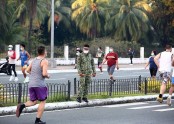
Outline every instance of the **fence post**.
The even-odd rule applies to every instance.
[[[141,75],[139,76],[138,85],[138,90],[141,91]]]
[[[21,103],[22,91],[22,83],[19,83],[18,86],[18,104]]]
[[[74,78],[74,95],[78,94],[77,93],[77,86],[76,82],[77,82],[76,78]]]
[[[145,95],[147,95],[147,91],[148,85],[147,86],[148,82],[146,77],[145,79]]]
[[[112,88],[113,80],[110,80],[109,85],[109,96],[112,96]]]
[[[70,100],[71,87],[71,83],[68,79],[68,100]]]

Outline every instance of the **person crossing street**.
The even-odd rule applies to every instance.
[[[25,45],[23,44],[20,45],[20,51],[21,49],[20,54],[20,55],[18,59],[17,58],[17,62],[20,58],[21,60],[21,68],[24,78],[24,83],[29,82],[29,78],[25,72],[26,69],[29,64],[30,55],[25,49]]]
[[[112,47],[110,47],[109,52],[105,57],[101,65],[103,65],[107,60],[107,66],[108,64],[107,71],[110,78],[110,80],[114,81],[113,74],[116,67],[118,71],[119,68],[118,63],[118,54],[115,52],[114,51]]]
[[[96,52],[96,56],[98,59],[98,67],[100,70],[100,74],[103,74],[102,66],[101,66],[104,56],[104,52],[103,52],[101,47],[99,47],[97,53]]]
[[[156,56],[155,55],[154,61],[156,64],[158,68],[160,75],[163,80],[161,84],[160,91],[160,93],[156,100],[160,103],[164,102],[163,101],[163,95],[166,90],[166,86],[169,80],[171,80],[172,63],[173,56],[172,51],[172,50],[172,46],[167,44],[165,48],[167,50],[160,53]],[[170,90],[172,90],[171,88]]]
[[[10,77],[9,81],[13,81],[17,82],[18,80],[18,79],[15,66],[16,64],[15,65],[16,57],[16,53],[13,49],[13,47],[14,46],[10,45],[8,47],[8,53],[7,53],[9,58],[8,62],[9,61],[8,71],[10,76]],[[12,75],[12,71],[13,69],[14,76]]]

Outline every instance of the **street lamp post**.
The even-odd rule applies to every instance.
[[[51,9],[51,67],[54,67],[55,66],[54,62],[55,64],[54,57],[54,0],[52,0]]]

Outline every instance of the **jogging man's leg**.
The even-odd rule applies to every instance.
[[[160,93],[158,97],[157,96],[157,101],[161,103],[163,102],[163,95],[166,90],[166,85],[170,79],[170,73],[166,72],[162,74],[163,81],[162,82],[160,89]]]

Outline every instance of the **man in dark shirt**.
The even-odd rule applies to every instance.
[[[130,47],[128,53],[128,54],[130,58],[131,64],[130,62],[131,66],[133,64],[133,60],[134,52]]]

